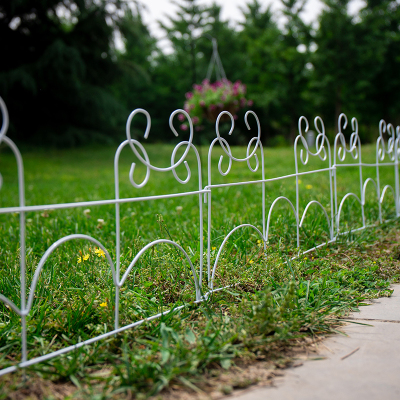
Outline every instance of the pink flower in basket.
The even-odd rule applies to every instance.
[[[184,108],[189,114],[192,119],[194,125],[200,125],[204,118],[214,123],[221,111],[229,111],[232,115],[236,115],[237,111],[242,108],[252,105],[252,101],[245,98],[246,90],[246,86],[238,80],[234,83],[226,79],[222,79],[211,84],[206,78],[201,84],[194,84],[192,92],[186,93],[186,100]],[[229,116],[225,115],[220,119],[223,121],[229,119]]]

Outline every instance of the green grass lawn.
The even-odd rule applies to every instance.
[[[215,286],[234,285],[225,292],[216,294],[202,306],[193,305],[194,289],[188,268],[179,252],[168,246],[157,246],[148,251],[135,266],[121,290],[120,303],[120,326],[125,325],[180,304],[187,304],[186,308],[135,330],[32,368],[30,374],[57,381],[67,380],[81,387],[86,397],[91,390],[111,397],[126,389],[134,393],[155,394],[173,381],[190,387],[192,378],[215,362],[227,368],[238,357],[250,357],[273,340],[286,340],[306,332],[312,335],[332,329],[328,318],[346,313],[366,297],[387,294],[387,287],[399,271],[387,267],[393,260],[385,259],[384,273],[367,257],[354,253],[354,266],[345,269],[317,257],[326,257],[332,250],[327,248],[287,264],[282,263],[295,251],[295,219],[288,206],[283,203],[274,209],[266,255],[255,231],[248,229],[237,231],[226,246],[218,265]],[[33,308],[28,318],[28,343],[29,357],[39,356],[113,329],[114,287],[109,266],[91,243],[78,240],[63,244],[50,256],[40,277]],[[27,205],[114,199],[114,148],[88,148],[75,150],[34,151],[23,154]],[[121,276],[139,249],[157,238],[172,239],[184,247],[198,270],[199,266],[199,238],[203,236],[206,245],[206,231],[200,233],[198,195],[171,199],[121,204]],[[113,205],[78,208],[27,213],[27,286],[28,290],[38,262],[48,247],[58,239],[73,233],[87,234],[100,240],[115,260],[115,209]],[[237,225],[250,222],[262,231],[261,184],[212,189],[212,262],[225,236]],[[129,148],[124,148],[120,162],[120,198],[128,198],[198,190],[197,167],[193,150],[187,157],[192,176],[186,185],[179,184],[171,173],[151,172],[149,183],[142,189],[132,188],[128,176],[131,164],[137,161]],[[20,305],[18,214],[0,215],[0,293]],[[0,367],[12,366],[20,360],[20,317],[0,303]],[[328,172],[300,177],[300,210],[312,199],[320,201],[330,214],[330,205]],[[300,246],[303,250],[328,240],[328,225],[320,209],[312,208],[300,233]],[[12,153],[3,150],[0,161],[3,186],[0,192],[0,207],[17,206],[16,164]],[[271,178],[295,173],[293,148],[265,149],[265,178]],[[226,177],[220,175],[217,168],[221,150],[216,147],[212,159],[212,184],[261,179],[261,171],[251,172],[245,163],[235,163]],[[277,196],[286,196],[295,204],[295,178],[266,183],[266,212]],[[338,198],[351,190],[359,196],[358,168],[345,167],[338,170]],[[386,231],[375,229],[342,237],[338,244],[347,246],[347,240],[356,239],[354,247],[376,242],[388,231],[397,229],[397,222],[387,225]],[[173,146],[149,144],[146,148],[153,164],[160,167],[169,167]],[[361,225],[359,205],[351,199],[344,208],[343,227],[355,228]],[[371,186],[366,199],[366,222],[377,223],[378,205]],[[388,193],[383,205],[384,220],[395,217],[393,196]],[[381,185],[394,184],[393,167],[381,167]],[[364,146],[362,162],[375,162],[375,146]],[[328,167],[327,161],[311,160],[302,170]],[[203,171],[203,188],[207,182],[206,158],[208,149],[202,147]],[[141,182],[147,171],[138,163],[135,172],[136,181]],[[103,367],[108,371],[105,377],[92,379],[92,374]],[[365,167],[362,178],[375,177],[375,168]],[[235,157],[245,157],[245,148],[231,148]],[[176,170],[181,179],[186,179],[186,168],[182,165]],[[201,284],[206,292],[206,276]],[[229,165],[225,155],[223,169]],[[0,385],[10,383],[5,377]]]

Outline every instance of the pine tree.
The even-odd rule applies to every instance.
[[[117,73],[114,60],[113,32],[119,19],[119,12],[125,7],[117,0],[98,1],[24,0],[9,0],[0,3],[0,36],[2,40],[2,61],[0,65],[0,92],[9,107],[11,125],[10,134],[22,140],[39,140],[67,145],[72,145],[89,139],[94,140],[104,137],[118,125],[121,107],[107,88]]]

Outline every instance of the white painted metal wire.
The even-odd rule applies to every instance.
[[[9,147],[15,156],[18,169],[19,206],[0,208],[0,214],[19,213],[19,227],[21,301],[19,306],[0,293],[0,300],[21,317],[21,361],[17,365],[0,370],[0,376],[18,369],[27,367],[119,333],[166,314],[172,310],[165,311],[126,326],[120,326],[120,290],[137,262],[149,249],[159,244],[166,244],[176,248],[190,267],[194,288],[193,301],[197,303],[207,299],[210,293],[225,289],[214,285],[219,260],[227,243],[235,232],[244,229],[251,229],[258,235],[265,249],[269,239],[274,209],[280,203],[286,204],[296,223],[296,246],[299,252],[294,258],[336,241],[339,236],[347,233],[341,224],[343,206],[349,198],[354,198],[360,207],[360,225],[352,231],[367,229],[365,214],[367,185],[373,186],[379,208],[379,222],[383,221],[382,206],[386,193],[391,191],[395,200],[395,213],[397,218],[400,212],[399,195],[399,176],[398,172],[400,127],[396,128],[382,120],[379,124],[379,136],[376,143],[376,161],[372,164],[362,163],[362,151],[356,118],[351,119],[352,132],[348,144],[343,132],[349,122],[343,113],[339,118],[339,131],[335,137],[332,150],[325,132],[324,123],[320,117],[315,117],[314,126],[316,131],[315,148],[310,148],[305,136],[309,129],[309,124],[305,116],[299,119],[299,133],[294,144],[294,155],[295,169],[293,174],[266,178],[265,172],[264,150],[261,141],[261,129],[259,119],[253,111],[245,113],[245,124],[249,130],[254,129],[254,135],[248,144],[245,157],[241,158],[235,156],[227,140],[221,137],[219,127],[221,117],[226,113],[231,119],[230,135],[234,130],[234,118],[227,110],[221,113],[216,122],[216,137],[209,147],[207,165],[207,185],[203,186],[201,162],[198,151],[193,144],[193,124],[188,114],[183,109],[172,112],[169,122],[171,131],[178,136],[173,124],[176,114],[183,114],[189,122],[189,139],[178,144],[171,153],[171,166],[164,168],[155,167],[151,162],[145,148],[138,140],[132,139],[130,131],[132,122],[137,114],[144,114],[147,119],[147,127],[143,138],[149,137],[151,118],[148,112],[142,109],[136,109],[129,116],[126,127],[127,139],[117,149],[114,162],[115,198],[107,200],[29,206],[25,206],[25,192],[23,160],[17,146],[6,135],[8,127],[8,113],[4,102],[0,97],[0,107],[3,121],[0,133],[0,141]],[[114,330],[45,355],[28,360],[27,337],[27,317],[31,313],[36,287],[40,279],[40,273],[47,259],[61,244],[78,239],[92,243],[103,251],[110,268],[115,289],[115,299]],[[120,205],[124,203],[147,202],[152,200],[174,198],[194,195],[198,201],[198,211],[200,262],[198,271],[194,266],[186,249],[174,240],[158,239],[150,242],[137,253],[122,276],[120,271],[121,253]],[[55,209],[83,208],[110,204],[115,206],[116,236],[115,260],[100,241],[93,237],[79,233],[66,236],[53,243],[42,256],[35,270],[28,297],[26,285],[26,212]],[[258,222],[250,221],[237,225],[226,234],[218,248],[213,265],[211,261],[213,234],[213,192],[219,189],[257,184],[260,188],[260,197],[253,200],[261,210],[261,229],[256,226]],[[151,171],[171,172],[179,183],[186,184],[192,179],[197,179],[197,190],[160,195],[129,198],[121,198],[119,183],[119,161],[122,150],[128,146],[146,169],[145,179],[139,183],[134,179],[135,164],[131,165],[128,178],[133,186],[139,190],[149,182]],[[311,248],[300,250],[300,229],[305,222],[310,209],[316,207],[321,210],[328,224],[327,238]],[[303,194],[299,183],[301,178],[311,174],[325,174],[329,182],[329,194],[328,211],[318,199],[310,200],[301,214],[300,198]],[[224,152],[217,165],[218,173],[222,178],[229,174],[234,163],[246,164],[255,179],[246,181],[214,183],[216,177],[211,158],[216,145]],[[346,167],[357,168],[359,175],[359,193],[338,194],[337,178],[341,169]],[[296,196],[294,201],[283,195],[275,198],[267,210],[266,183],[289,181],[295,179]],[[379,170],[383,167],[392,167],[394,185],[381,186]],[[317,157],[324,163],[324,167],[303,172],[301,167],[308,164],[310,158]],[[196,157],[198,173],[196,177],[192,177],[191,170],[186,160],[189,151],[193,151]],[[376,169],[375,177],[362,178],[364,167]],[[187,174],[185,180],[179,177],[175,169],[181,165],[185,166]],[[201,283],[206,278],[209,288],[207,293],[201,293]],[[207,228],[203,227],[204,207],[207,215]],[[176,161],[179,148],[185,149],[182,156]],[[203,250],[203,235],[208,247]],[[227,167],[223,170],[223,163],[226,156]],[[352,163],[346,162],[346,158],[354,159]],[[385,143],[384,135],[390,137]]]

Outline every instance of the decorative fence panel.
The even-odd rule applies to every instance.
[[[16,304],[3,294],[0,287],[0,298],[3,316],[13,312],[21,317],[21,359],[17,364],[0,369],[0,375],[33,365],[114,335],[166,314],[172,310],[166,310],[130,324],[121,326],[120,319],[120,302],[121,290],[138,262],[151,249],[159,245],[171,246],[171,251],[177,251],[189,267],[191,283],[193,287],[193,303],[205,301],[211,293],[222,290],[227,286],[214,287],[221,255],[234,234],[242,230],[251,230],[265,251],[270,241],[274,218],[279,213],[278,206],[286,207],[284,213],[294,220],[295,238],[293,258],[336,241],[340,235],[350,234],[343,226],[343,209],[353,198],[359,208],[360,216],[357,227],[351,229],[351,233],[369,227],[365,214],[367,188],[372,186],[378,208],[378,220],[382,223],[384,219],[383,204],[389,192],[393,197],[393,213],[397,219],[400,213],[398,171],[400,130],[380,120],[375,163],[369,164],[361,162],[362,151],[357,121],[354,117],[351,122],[352,132],[347,144],[344,132],[348,124],[347,117],[342,113],[339,118],[339,130],[331,149],[322,119],[316,116],[314,126],[317,133],[314,146],[310,146],[305,137],[310,128],[306,117],[299,118],[299,133],[294,144],[294,174],[280,176],[266,176],[265,151],[261,142],[261,129],[259,119],[254,112],[248,111],[245,116],[245,122],[248,129],[256,132],[248,144],[245,156],[241,158],[235,155],[227,140],[220,135],[219,127],[221,117],[226,113],[231,119],[230,136],[234,131],[234,119],[227,110],[220,114],[216,122],[216,137],[210,145],[207,157],[207,178],[203,178],[200,154],[193,142],[193,124],[185,110],[175,110],[170,117],[169,124],[173,135],[179,136],[173,125],[176,114],[183,114],[189,124],[189,139],[176,145],[171,154],[171,164],[167,167],[158,167],[151,163],[149,155],[141,142],[131,137],[131,126],[137,114],[143,114],[147,120],[147,127],[143,138],[148,139],[151,126],[151,118],[147,111],[140,109],[133,111],[127,120],[126,131],[127,138],[117,149],[114,160],[115,195],[113,199],[105,200],[26,206],[23,160],[17,146],[6,135],[8,127],[8,114],[4,101],[0,98],[2,125],[0,132],[0,142],[10,148],[16,159],[18,170],[19,202],[17,206],[0,208],[0,214],[19,214],[20,306]],[[114,308],[114,329],[86,340],[28,360],[27,331],[27,319],[34,306],[37,287],[44,265],[54,251],[65,243],[78,240],[94,244],[102,252],[109,266],[115,291]],[[198,242],[192,245],[199,250],[198,266],[192,260],[190,251],[175,240],[163,239],[152,240],[138,251],[125,269],[121,273],[121,204],[143,203],[181,197],[192,197],[198,200]],[[51,244],[42,256],[35,270],[30,287],[26,287],[26,250],[27,230],[26,213],[107,205],[115,205],[115,256],[96,238],[79,232],[65,236]],[[120,197],[120,156],[124,148],[129,148],[146,171],[144,179],[138,183],[135,177],[136,163],[132,163],[127,179],[138,190],[144,188],[150,179],[152,171],[163,174],[172,173],[178,183],[184,185],[191,181],[196,183],[196,190],[184,191],[158,195],[137,197]],[[251,199],[260,217],[234,225],[227,233],[213,217],[213,192],[237,187],[238,195],[247,185],[256,185],[259,190],[259,197]],[[345,168],[354,168],[358,169],[359,193],[342,193],[337,184]],[[324,236],[317,234],[311,235],[314,245],[303,247],[304,227],[312,217],[311,212],[317,213],[325,230]],[[302,200],[307,198],[307,187],[301,181],[312,175],[321,177],[320,194],[303,205]],[[281,195],[276,198],[269,198],[268,184],[285,183],[295,186],[295,197]],[[240,181],[230,178],[233,165],[246,165],[254,179]],[[393,184],[382,184],[380,177],[381,168],[393,168]],[[186,157],[193,152],[196,162],[197,174],[193,174]],[[217,166],[213,165],[213,153],[217,146],[222,153]],[[226,204],[219,204],[229,212],[233,199],[228,197]],[[364,178],[364,169],[374,170],[373,177]],[[176,170],[181,166],[186,170],[186,176],[182,178]],[[316,168],[307,168],[313,159],[319,162]],[[225,232],[215,239],[215,228]],[[185,307],[181,304],[173,310]]]

